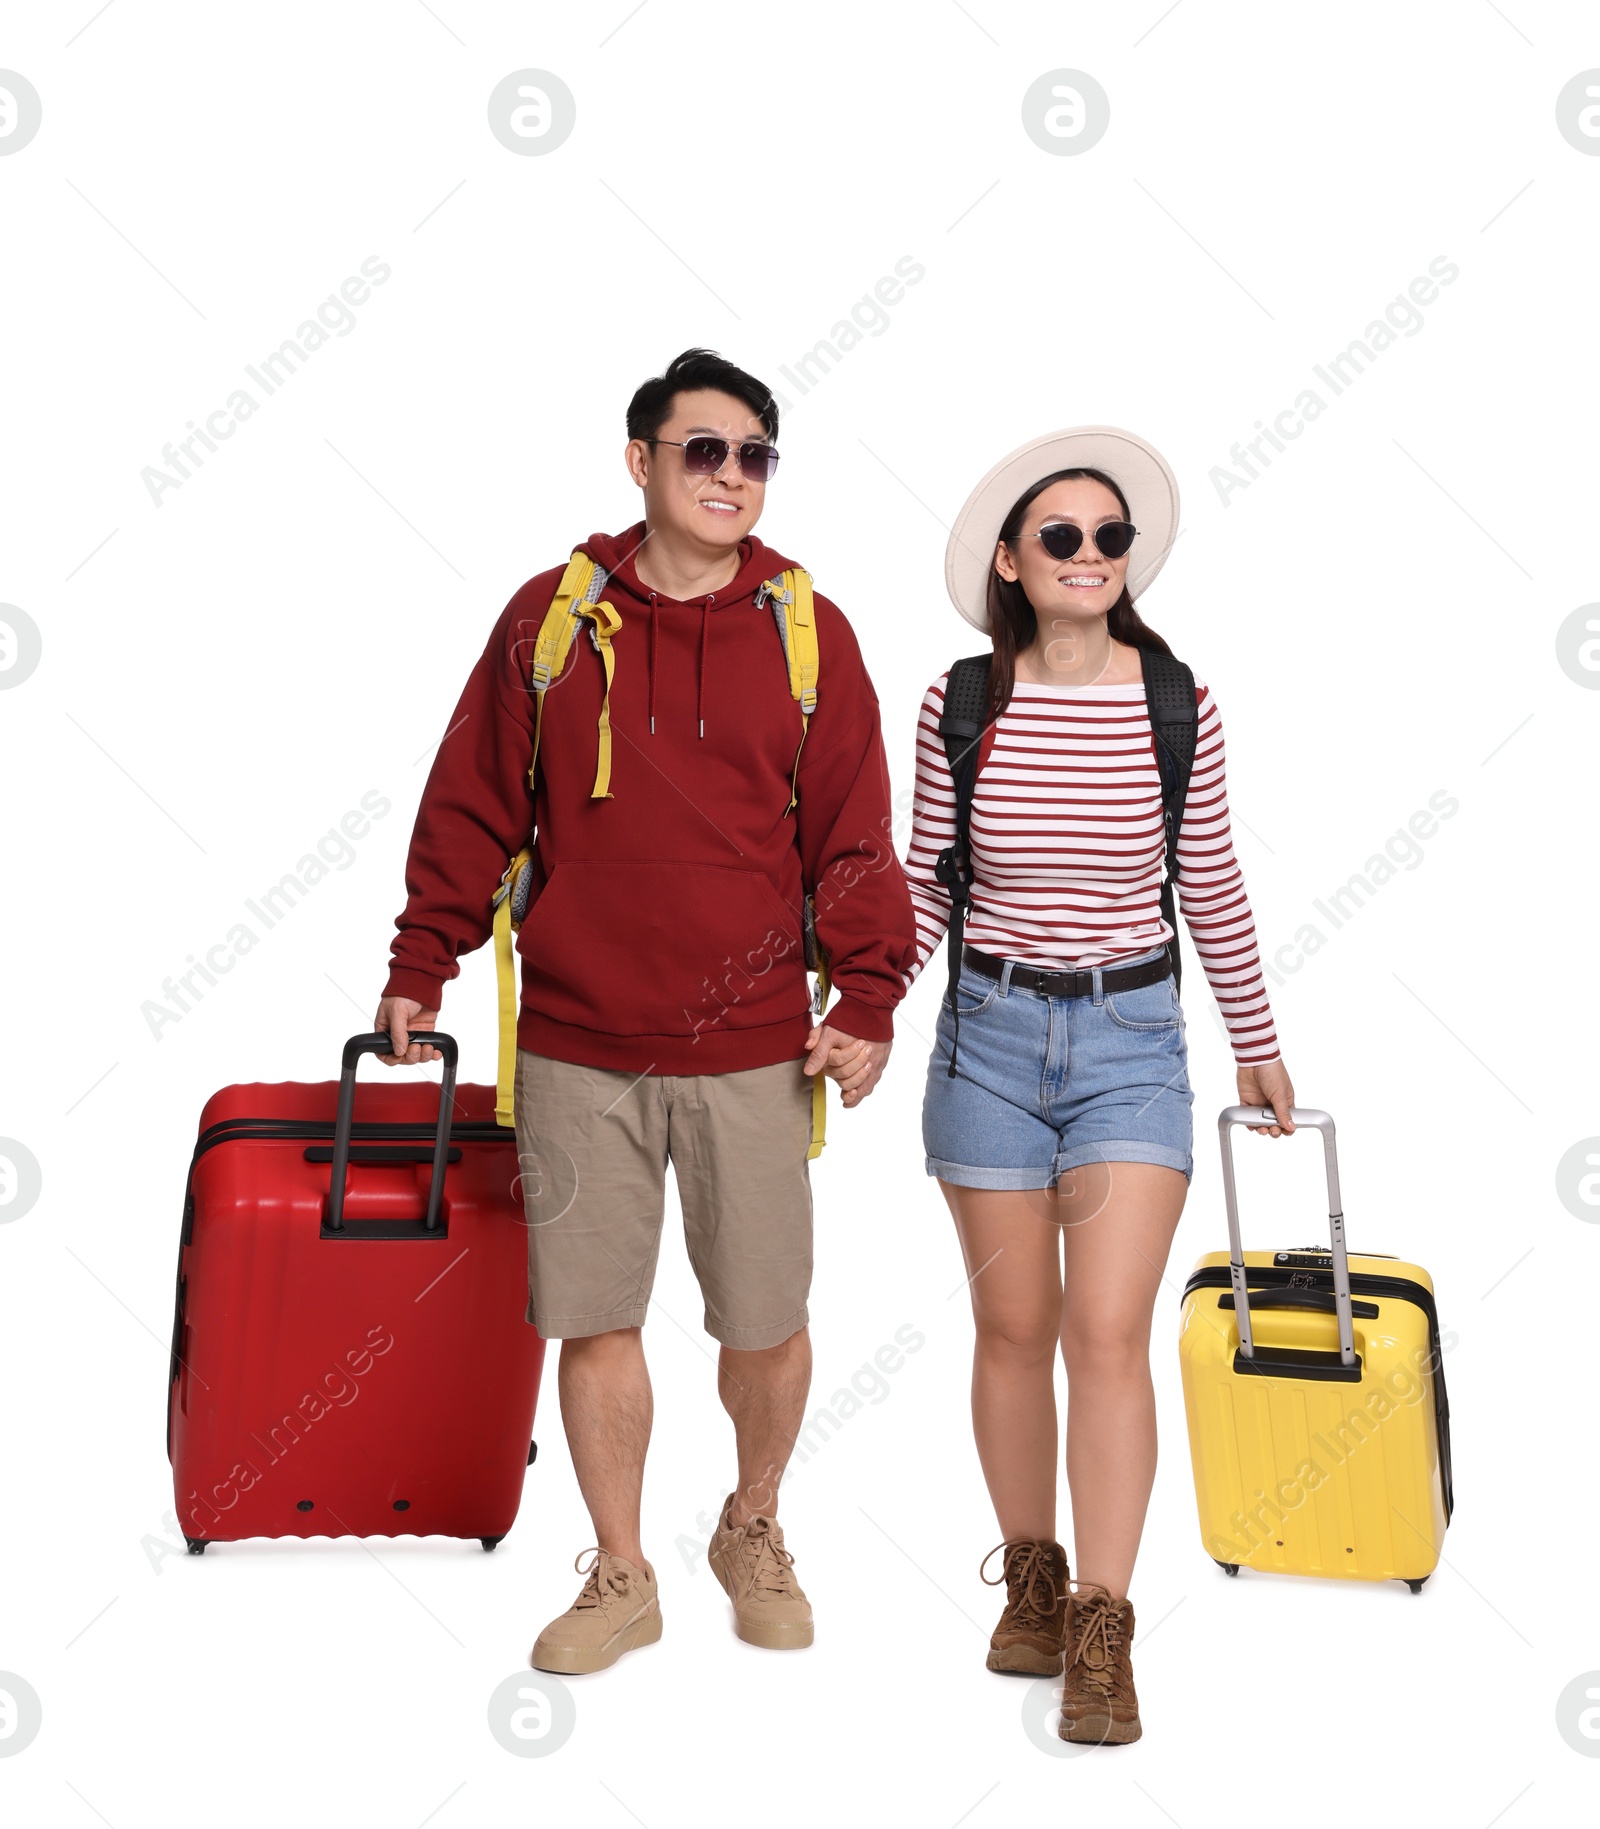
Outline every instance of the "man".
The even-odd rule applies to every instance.
[[[912,907],[890,840],[891,812],[877,701],[848,622],[827,598],[815,597],[818,691],[797,703],[779,604],[766,587],[792,565],[752,536],[777,459],[778,410],[767,387],[712,352],[690,349],[636,392],[628,410],[626,464],[645,501],[643,523],[580,547],[606,574],[562,668],[541,692],[533,661],[564,567],[542,572],[511,598],[464,690],[425,787],[406,867],[408,896],[377,1021],[395,1043],[389,1064],[426,1061],[445,982],[492,930],[494,891],[532,828],[533,897],[517,940],[523,966],[514,1103],[529,1242],[529,1321],[559,1340],[562,1419],[597,1543],[577,1602],[539,1635],[532,1664],[560,1672],[599,1670],[662,1632],[656,1577],[640,1541],[640,1497],[653,1403],[641,1340],[663,1220],[665,1164],[672,1160],[709,1333],[720,1342],[719,1394],[734,1423],[739,1470],[708,1552],[744,1640],[777,1649],[811,1644],[812,1615],[776,1519],[778,1488],[801,1422],[812,1367],[806,1313],[813,1252],[808,1167],[815,1073],[834,1078],[847,1108],[869,1095],[884,1068],[915,935]],[[805,971],[805,896],[814,897],[816,936],[840,996],[824,1020],[813,1020]]]

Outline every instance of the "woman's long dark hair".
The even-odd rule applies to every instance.
[[[990,716],[995,719],[1007,708],[1014,689],[1016,656],[1030,646],[1037,636],[1037,616],[1020,583],[1004,580],[991,564],[987,582],[987,608],[994,653],[990,676]],[[1107,473],[1082,466],[1051,473],[1029,488],[1011,507],[1000,530],[998,541],[1014,547],[1019,538],[1027,510],[1043,491],[1062,481],[1086,478],[1097,481],[1114,493],[1125,519],[1132,520],[1129,505],[1119,485]],[[1107,629],[1112,638],[1131,647],[1151,647],[1170,655],[1169,644],[1142,620],[1125,585],[1120,597],[1107,613]]]

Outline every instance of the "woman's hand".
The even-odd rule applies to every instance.
[[[1271,1107],[1278,1121],[1272,1126],[1247,1126],[1256,1133],[1277,1137],[1295,1129],[1289,1115],[1294,1104],[1294,1090],[1281,1057],[1238,1069],[1237,1078],[1239,1102],[1248,1106]]]

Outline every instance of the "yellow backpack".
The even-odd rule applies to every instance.
[[[605,690],[598,722],[597,767],[591,799],[610,799],[611,737],[609,698],[615,663],[611,640],[622,620],[611,604],[600,600],[608,574],[582,551],[572,554],[541,625],[531,665],[531,684],[536,695],[534,742],[528,775],[530,792],[534,786],[545,693],[564,671],[580,620],[588,622],[605,671]],[[533,875],[531,842],[512,856],[493,898],[499,1020],[496,1120],[501,1126],[512,1126],[518,1002],[513,937],[519,931],[531,898]],[[802,734],[796,755],[786,816],[797,804],[798,765],[811,715],[816,705],[820,661],[811,577],[803,568],[793,568],[762,584],[756,595],[757,607],[770,601],[787,660],[791,695],[802,711]],[[808,894],[804,914],[807,968],[817,975],[812,1009],[820,1016],[825,1009],[830,985],[828,961],[815,934],[813,900]],[[813,1081],[813,1133],[808,1158],[819,1156],[825,1141],[826,1097],[825,1074],[818,1072]]]

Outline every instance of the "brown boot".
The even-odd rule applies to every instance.
[[[1073,1598],[1059,1731],[1063,1740],[1095,1744],[1126,1744],[1140,1739],[1141,1728],[1129,1652],[1135,1625],[1133,1608],[1129,1600],[1114,1601],[1105,1588],[1081,1582]]]
[[[1057,1542],[1026,1539],[1005,1541],[985,1557],[979,1576],[990,1586],[1006,1584],[1007,1602],[992,1638],[986,1664],[990,1671],[1047,1676],[1061,1672],[1070,1616],[1069,1570],[1065,1551]],[[990,1579],[984,1572],[993,1554],[1004,1552],[1003,1575]]]

